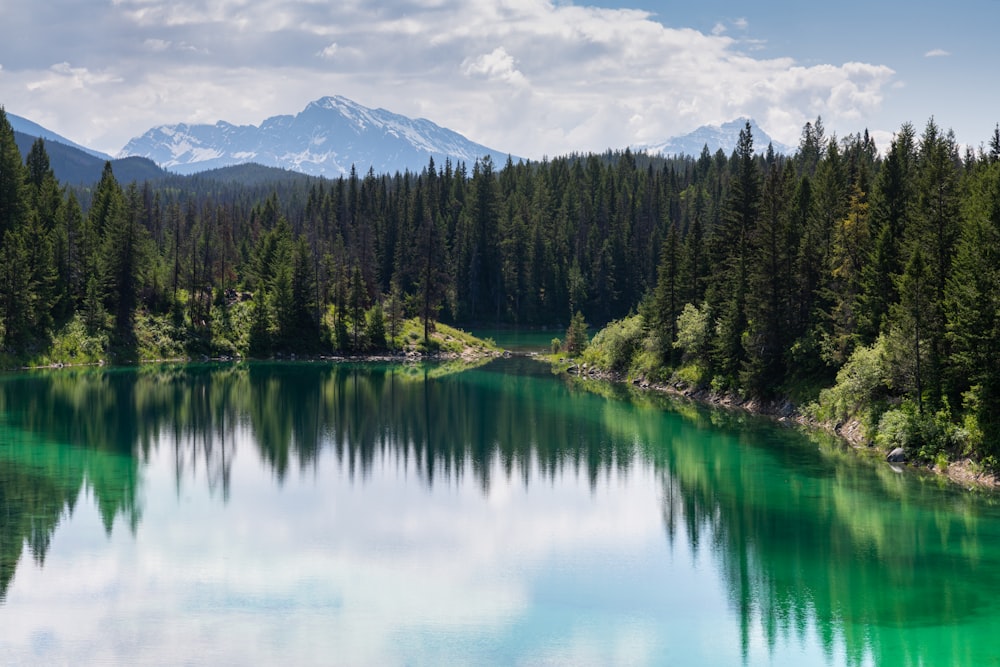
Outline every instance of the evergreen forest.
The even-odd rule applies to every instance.
[[[5,114],[0,110],[0,337],[6,363],[143,359],[189,356],[366,353],[395,347],[404,318],[421,318],[425,337],[436,321],[468,326],[567,327],[564,353],[580,354],[602,368],[658,381],[676,381],[766,400],[790,397],[832,423],[858,417],[880,446],[903,446],[921,458],[970,456],[993,467],[1000,452],[1000,126],[979,150],[963,148],[931,118],[921,131],[905,123],[881,155],[867,133],[827,137],[820,118],[805,126],[794,156],[755,146],[748,123],[734,151],[657,158],[629,150],[496,165],[487,157],[471,165],[431,162],[419,173],[357,174],[329,180],[245,167],[240,170],[120,184],[109,163],[93,188],[68,188],[56,182],[42,139],[22,158]],[[605,326],[589,341],[585,322]]]

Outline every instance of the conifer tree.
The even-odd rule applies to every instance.
[[[833,298],[830,344],[830,356],[836,364],[841,365],[847,360],[855,346],[858,326],[857,308],[863,274],[869,255],[870,242],[869,209],[865,194],[856,183],[851,186],[852,191],[846,217],[837,223],[834,231],[831,255],[831,266]]]
[[[101,252],[102,265],[100,275],[104,276],[108,309],[114,317],[116,333],[123,342],[133,338],[133,320],[137,306],[141,278],[146,264],[145,231],[140,221],[142,203],[136,183],[131,183],[124,197],[124,201],[109,207],[107,218],[97,221],[98,227],[103,228],[104,236]]]
[[[751,239],[752,260],[748,270],[747,303],[747,333],[743,340],[745,356],[741,384],[756,395],[767,396],[774,394],[785,376],[784,353],[788,343],[789,310],[791,305],[790,286],[785,273],[797,249],[797,245],[789,246],[788,217],[787,208],[790,201],[788,194],[790,182],[785,176],[787,168],[775,163],[769,169],[764,182],[759,220]]]
[[[722,227],[715,232],[713,242],[713,262],[717,270],[710,299],[716,309],[718,324],[715,345],[715,363],[720,375],[730,381],[735,381],[746,358],[742,338],[747,326],[746,300],[752,247],[751,240],[758,221],[760,201],[760,175],[754,159],[752,132],[749,121],[740,133],[733,159],[734,174]]]
[[[671,223],[661,249],[657,283],[653,295],[652,320],[649,324],[656,334],[659,342],[659,354],[661,363],[669,367],[673,365],[674,345],[676,338],[676,322],[681,309],[680,294],[680,246],[676,225]]]
[[[987,169],[972,178],[964,208],[964,222],[954,261],[954,269],[948,283],[948,336],[952,346],[951,362],[956,376],[952,381],[965,395],[966,402],[977,421],[987,451],[994,456],[1000,455],[1000,162],[992,162]]]
[[[0,106],[0,239],[7,231],[19,229],[27,216],[28,202],[25,190],[25,178],[21,155],[16,143],[13,129],[7,117],[4,109]]]

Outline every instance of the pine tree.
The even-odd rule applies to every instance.
[[[706,287],[709,271],[708,258],[705,246],[705,235],[703,222],[706,211],[705,190],[700,187],[696,187],[695,191],[691,223],[683,242],[682,272],[682,294],[681,301],[686,304],[701,304],[705,297]]]
[[[718,325],[715,343],[715,363],[720,375],[729,381],[735,381],[746,357],[742,341],[747,325],[746,302],[750,263],[752,259],[752,237],[758,221],[760,201],[760,175],[754,159],[752,131],[748,121],[740,133],[733,159],[734,174],[722,227],[715,232],[713,240],[713,260],[717,272],[710,298],[717,313]]]
[[[315,310],[313,301],[316,291],[315,284],[316,278],[313,271],[313,259],[306,236],[300,236],[295,244],[292,262],[291,287],[291,318],[288,329],[285,333],[287,338],[296,340],[300,349],[307,350],[313,348],[318,336],[318,324],[313,317]]]
[[[28,202],[25,190],[25,173],[20,152],[17,146],[13,129],[6,115],[4,108],[0,106],[0,239],[8,230],[16,230],[24,223],[28,210]]]
[[[1000,456],[1000,162],[992,162],[988,169],[972,178],[964,208],[964,223],[954,262],[954,269],[948,283],[948,338],[952,345],[951,361],[957,378],[953,380],[959,390],[966,392],[966,400],[982,432],[984,446],[993,456]]]
[[[145,231],[140,221],[142,201],[137,187],[134,182],[128,187],[123,206],[116,206],[109,209],[109,216],[100,222],[104,232],[104,238],[101,253],[102,266],[100,275],[104,276],[108,309],[114,317],[116,333],[121,341],[128,342],[133,338],[134,315],[138,305],[138,295],[144,268],[146,264]]]
[[[403,320],[405,316],[403,308],[403,298],[398,279],[394,278],[390,284],[390,290],[386,304],[386,314],[388,322],[388,327],[387,331],[390,349],[396,350],[396,340],[401,330]]]
[[[862,277],[869,255],[870,240],[869,209],[865,193],[854,183],[846,217],[837,224],[834,231],[831,258],[832,289],[833,293],[832,324],[830,342],[830,354],[835,364],[842,365],[847,359],[855,347],[858,325],[857,304],[861,290]]]
[[[659,341],[659,350],[660,362],[669,367],[673,365],[674,343],[676,339],[676,321],[681,309],[680,294],[680,246],[676,224],[671,224],[661,249],[657,283],[653,294],[652,321],[648,323]]]
[[[944,304],[946,287],[951,271],[951,264],[959,234],[959,188],[960,162],[953,134],[941,132],[932,118],[928,122],[920,141],[918,153],[916,215],[907,240],[910,249],[921,247],[931,292],[924,314],[924,332],[927,337],[927,359],[926,368],[927,388],[933,404],[937,406],[946,392],[945,382],[947,356],[946,323]]]
[[[901,301],[893,305],[891,314],[893,323],[890,336],[894,364],[901,376],[901,385],[917,400],[918,412],[922,412],[928,371],[927,360],[929,352],[928,337],[928,315],[933,292],[930,276],[920,247],[916,246],[897,285]]]
[[[787,168],[775,164],[769,168],[764,182],[761,211],[758,223],[752,234],[752,260],[748,269],[747,312],[747,331],[743,341],[746,358],[743,368],[741,384],[755,395],[766,396],[774,394],[785,376],[784,354],[788,344],[791,305],[790,284],[786,279],[786,272],[797,249],[797,244],[789,245],[788,212],[790,182],[785,176]]]
[[[858,331],[860,342],[866,345],[871,344],[882,330],[891,305],[898,300],[894,279],[902,273],[902,245],[911,223],[914,205],[914,186],[912,180],[912,165],[915,160],[914,134],[912,126],[905,124],[894,138],[876,179],[870,209],[870,228],[874,243],[864,269],[858,307]]]

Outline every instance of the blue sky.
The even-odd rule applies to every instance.
[[[936,3],[845,1],[823,5],[799,2],[736,3],[717,0],[670,2],[604,0],[589,4],[560,0],[148,0],[53,0],[7,6],[0,27],[0,105],[83,144],[112,154],[154,125],[180,122],[257,124],[271,115],[295,113],[320,96],[342,94],[364,105],[429,119],[494,148],[533,158],[650,143],[747,114],[778,140],[795,145],[803,124],[821,114],[828,132],[843,135],[868,129],[882,145],[907,120],[920,129],[932,115],[941,127],[954,129],[958,142],[977,146],[987,140],[1000,117],[1000,94],[991,71],[1000,53],[994,30],[1000,23],[1000,0]]]

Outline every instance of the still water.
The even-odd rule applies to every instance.
[[[454,367],[308,363],[215,365],[21,374],[0,377],[0,664],[209,664],[928,665],[986,665],[1000,662],[1000,512],[994,496],[962,491],[925,476],[894,473],[887,465],[774,423],[637,394],[620,387],[582,387],[527,359],[506,359],[458,373]]]

